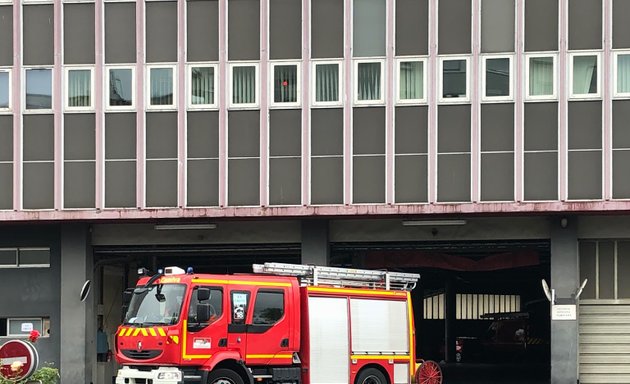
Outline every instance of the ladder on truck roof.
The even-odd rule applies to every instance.
[[[253,273],[270,274],[288,276],[294,276],[298,278],[301,285],[329,285],[341,287],[352,287],[376,289],[395,290],[405,290],[409,291],[415,288],[417,282],[420,278],[420,274],[412,273],[391,272],[379,270],[370,270],[347,268],[332,267],[268,262],[264,264],[253,264]]]

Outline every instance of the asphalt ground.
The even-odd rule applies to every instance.
[[[443,384],[510,384],[550,384],[550,367],[547,365],[525,364],[482,364],[462,363],[456,364],[455,363],[441,365],[444,377]]]

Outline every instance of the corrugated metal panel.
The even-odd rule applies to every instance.
[[[579,324],[580,374],[580,383],[586,384],[593,383],[630,383],[630,305],[583,305],[580,308]]]

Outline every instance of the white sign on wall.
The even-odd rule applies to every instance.
[[[29,332],[33,331],[34,328],[33,323],[22,323],[21,326],[21,332]]]
[[[552,315],[551,313],[552,320],[576,320],[577,316],[576,305],[572,304],[570,305],[553,305],[552,308]]]

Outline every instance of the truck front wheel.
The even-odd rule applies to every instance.
[[[208,375],[208,379],[207,384],[244,384],[242,377],[237,373],[229,369],[222,368],[212,371]]]
[[[356,379],[355,384],[389,384],[382,372],[377,369],[373,368],[366,368],[360,372]]]

